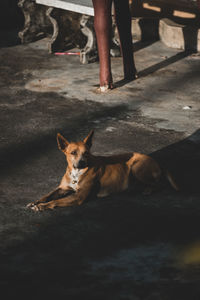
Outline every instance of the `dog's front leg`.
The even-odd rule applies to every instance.
[[[67,195],[68,194],[72,193],[74,191],[71,188],[67,189],[62,189],[59,187],[57,188],[41,198],[41,199],[35,201],[28,204],[27,207],[30,208],[31,208],[40,203],[44,203],[49,202],[49,201],[58,199]]]
[[[43,203],[40,203],[36,204],[32,207],[31,208],[36,211],[40,211],[48,209],[53,209],[56,207],[68,207],[76,205],[81,205],[91,194],[95,196],[97,193],[96,187],[96,183],[93,181],[88,180],[88,181],[83,184],[78,191],[74,193],[69,195],[69,196]]]
[[[56,207],[68,207],[76,205],[81,205],[88,197],[92,195],[96,196],[99,188],[98,187],[98,181],[96,177],[96,174],[91,174],[93,175],[88,178],[87,178],[81,182],[77,191],[73,193],[68,195],[69,196],[60,197],[57,200],[53,199],[47,202],[43,202],[37,203],[30,208],[34,210],[36,211],[40,211],[48,209],[53,209]]]
[[[62,198],[60,199],[54,200],[47,202],[40,203],[36,204],[33,206],[31,208],[36,211],[40,211],[48,209],[53,209],[56,207],[67,207],[77,205],[81,205],[85,199],[85,197],[82,197],[79,193],[75,193],[75,194],[70,195],[67,197]]]

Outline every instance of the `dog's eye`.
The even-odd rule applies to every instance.
[[[71,152],[72,155],[76,155],[77,154],[77,150],[76,152],[75,150]]]

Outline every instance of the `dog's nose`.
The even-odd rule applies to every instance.
[[[86,167],[87,165],[85,160],[80,160],[78,164],[78,168],[81,169]]]

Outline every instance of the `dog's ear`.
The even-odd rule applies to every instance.
[[[64,152],[68,146],[69,144],[69,143],[59,132],[57,135],[57,139],[58,147],[60,150]]]
[[[87,137],[82,141],[85,143],[90,149],[92,145],[92,139],[94,134],[94,130],[91,130]]]

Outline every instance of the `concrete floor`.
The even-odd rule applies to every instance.
[[[117,88],[105,95],[95,94],[95,88],[98,83],[98,63],[80,66],[78,57],[68,56],[55,56],[47,53],[46,39],[30,44],[0,48],[0,118],[1,138],[0,158],[1,162],[0,201],[0,234],[1,238],[0,251],[0,291],[5,293],[4,299],[11,299],[15,296],[31,299],[64,298],[72,299],[147,300],[200,299],[200,197],[199,178],[200,156],[200,101],[200,56],[169,49],[159,42],[149,44],[135,43],[135,56],[137,68],[140,76],[138,80],[125,84],[122,79],[122,65],[121,58],[112,59],[113,75]],[[70,140],[78,140],[86,136],[91,128],[95,129],[95,137],[92,151],[96,154],[111,154],[128,151],[138,151],[150,154],[172,172],[181,188],[181,192],[175,192],[166,184],[158,191],[147,197],[137,190],[134,194],[127,193],[85,203],[80,207],[76,207],[36,213],[25,208],[28,203],[37,199],[56,186],[64,173],[66,165],[64,157],[56,146],[56,133],[60,132]]]

